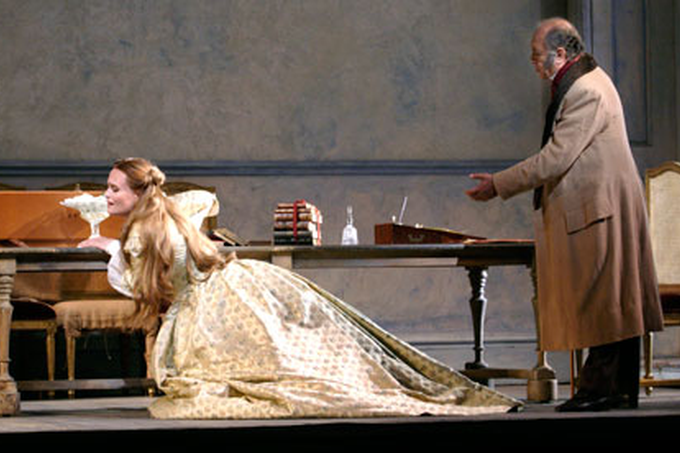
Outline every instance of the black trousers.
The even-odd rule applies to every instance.
[[[617,395],[627,395],[637,398],[640,386],[640,336],[621,341],[589,348],[588,356],[580,374],[578,385],[578,393],[597,397]]]

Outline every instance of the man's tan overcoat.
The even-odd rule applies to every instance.
[[[588,347],[617,341],[663,329],[657,284],[648,230],[646,209],[642,183],[629,146],[621,101],[611,80],[599,67],[576,80],[564,97],[557,113],[552,136],[538,154],[494,175],[495,188],[503,200],[543,185],[542,208],[535,211],[535,230],[539,320],[539,342],[542,350],[563,350]]]

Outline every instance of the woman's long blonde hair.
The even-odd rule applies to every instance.
[[[139,317],[152,316],[164,313],[174,300],[175,292],[172,281],[172,276],[174,261],[174,250],[170,236],[169,221],[173,221],[186,241],[188,252],[199,271],[207,273],[224,266],[226,259],[219,252],[214,243],[194,226],[162,192],[161,187],[165,181],[165,176],[161,170],[150,162],[142,158],[126,158],[115,162],[113,167],[126,175],[127,184],[139,197],[123,228],[121,236],[121,244],[125,245],[133,225],[140,238],[142,248],[141,268],[136,276],[133,291]],[[188,275],[192,278],[195,273],[188,267]],[[126,253],[125,259],[130,265],[130,258]],[[192,260],[187,259],[187,267]]]

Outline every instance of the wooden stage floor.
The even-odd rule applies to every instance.
[[[566,414],[556,413],[553,408],[561,401],[545,404],[527,404],[520,413],[466,417],[426,417],[343,419],[250,420],[244,421],[217,420],[154,420],[149,417],[146,409],[150,401],[149,397],[86,398],[23,401],[20,415],[0,418],[0,451],[20,451],[19,447],[61,445],[70,450],[88,450],[129,445],[131,441],[158,442],[165,445],[202,448],[202,441],[222,441],[231,446],[238,445],[279,447],[283,445],[313,451],[354,447],[403,446],[417,441],[421,449],[437,444],[454,446],[459,442],[472,442],[481,447],[527,446],[534,442],[545,442],[549,445],[560,446],[567,442],[576,446],[586,438],[591,445],[629,445],[650,442],[652,446],[661,439],[677,438],[680,427],[680,389],[658,388],[649,396],[641,394],[638,410],[617,410],[599,413]],[[525,387],[499,386],[498,390],[523,400]],[[568,388],[560,387],[560,395],[568,395]],[[17,446],[6,450],[6,445]]]

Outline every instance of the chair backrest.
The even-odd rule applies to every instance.
[[[216,193],[216,188],[212,186],[203,186],[192,182],[178,181],[169,181],[164,184],[162,188],[164,192],[168,195],[173,195],[178,193],[187,191],[192,190],[204,190],[212,193]]]
[[[657,275],[660,286],[675,286],[680,287],[680,162],[667,162],[658,167],[647,170],[645,180],[648,209],[649,213],[650,233]]]

